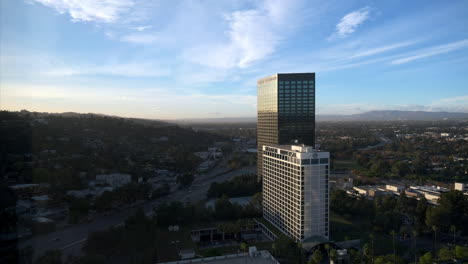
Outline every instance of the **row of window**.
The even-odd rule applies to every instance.
[[[279,81],[279,85],[286,84],[313,84],[316,82],[313,80],[304,80],[302,81]]]
[[[298,92],[301,91],[307,92],[314,93],[315,90],[313,86],[308,86],[310,87],[304,86],[284,86],[285,87],[281,86],[280,87],[279,93],[286,93],[298,91]]]

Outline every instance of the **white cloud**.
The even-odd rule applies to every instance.
[[[466,96],[460,96],[449,98],[445,98],[440,100],[440,102],[445,103],[463,102],[466,102],[467,107],[468,105],[468,95],[464,95]]]
[[[280,43],[289,32],[290,27],[294,24],[301,12],[297,12],[298,8],[301,4],[301,0],[284,2],[275,0],[268,0],[260,2],[255,8],[245,10],[239,10],[228,13],[223,17],[229,28],[224,32],[225,39],[218,39],[209,43],[200,44],[186,50],[183,57],[192,62],[203,65],[216,68],[245,68],[261,60],[274,53]]]
[[[352,12],[345,15],[336,26],[336,30],[335,34],[340,37],[345,37],[353,33],[357,28],[359,26],[370,17],[370,9],[369,7],[365,7],[358,10]]]
[[[438,111],[459,112],[463,112],[468,113],[468,95],[463,95],[465,96],[459,96],[447,98],[444,98],[432,103],[430,106],[434,109]]]
[[[143,31],[147,29],[151,29],[152,27],[151,25],[148,25],[144,26],[140,26],[131,28],[133,29],[141,32],[142,31]]]
[[[33,0],[35,1],[49,7],[53,8],[61,14],[68,13],[71,17],[73,21],[82,21],[86,22],[89,21],[109,23],[115,22],[135,4],[133,0]]]
[[[398,59],[392,61],[391,64],[397,64],[395,65],[407,63],[412,61],[428,57],[440,54],[449,52],[463,48],[468,47],[468,39],[467,39],[455,42],[425,49],[421,50],[417,52],[413,55]]]
[[[109,75],[113,76],[134,77],[156,77],[169,75],[172,72],[166,67],[161,67],[152,63],[127,63],[123,64],[116,64],[108,65],[72,67],[67,67],[55,68],[41,72],[45,75],[52,76],[68,76],[91,75]]]
[[[140,44],[150,44],[155,43],[158,39],[158,37],[156,35],[152,34],[129,34],[131,35],[126,35],[121,37],[120,40],[126,42]]]
[[[397,49],[411,45],[417,42],[413,41],[408,41],[406,42],[398,43],[370,49],[363,51],[361,51],[349,57],[349,59],[359,58],[378,54]]]

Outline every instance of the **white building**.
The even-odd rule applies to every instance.
[[[387,184],[386,186],[386,190],[389,191],[400,193],[405,189],[403,186],[391,184]]]
[[[460,183],[455,183],[454,185],[454,189],[457,190],[464,192],[464,191],[468,190],[468,184]]]
[[[262,169],[263,181],[263,217],[284,233],[298,242],[313,236],[320,236],[328,239],[329,235],[329,152],[318,151],[308,146],[284,145],[278,146],[263,146],[263,165]]]
[[[106,174],[96,175],[96,181],[98,181],[102,183],[105,183],[113,187],[120,187],[125,185],[131,182],[131,175],[127,174],[114,173],[112,174]]]

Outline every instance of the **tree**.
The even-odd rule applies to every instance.
[[[210,248],[206,250],[203,255],[204,257],[208,257],[221,256],[222,254],[222,253],[219,249],[215,248]]]
[[[34,252],[34,248],[30,245],[28,245],[28,246],[21,250],[20,253],[21,259],[23,260],[22,263],[31,264],[33,261]]]
[[[438,256],[440,260],[448,260],[454,257],[454,253],[450,248],[444,247],[440,249],[438,253]]]
[[[189,187],[192,183],[194,179],[194,175],[191,173],[186,173],[182,175],[177,177],[177,182],[180,184],[180,188],[185,188]]]
[[[69,222],[72,223],[76,223],[84,217],[87,216],[90,209],[90,202],[88,199],[84,198],[72,198],[69,207]]]
[[[422,264],[433,264],[433,257],[431,253],[429,252],[425,253],[424,255],[419,258],[419,262],[417,263]]]
[[[371,254],[372,258],[371,260],[373,264],[374,262],[374,238],[375,238],[373,233],[372,232],[369,236],[369,237],[371,241]]]
[[[366,245],[365,243],[362,249],[363,254],[367,261],[367,262],[371,262],[373,258],[372,255],[370,246],[367,242]]]
[[[358,251],[354,250],[355,249],[351,249],[349,250],[350,258],[350,263],[357,264],[362,264],[363,260],[362,262],[361,256]]]
[[[243,241],[240,245],[240,248],[245,254],[248,248],[248,245],[244,242]]]
[[[324,245],[324,249],[325,248],[327,252],[328,262],[330,262],[330,247],[331,249],[330,244],[329,245],[328,243]]]
[[[432,229],[434,233],[434,245],[433,249],[434,253],[436,252],[437,248],[436,244],[437,242],[437,228],[436,226],[432,226]]]
[[[455,225],[451,225],[450,230],[453,234],[453,242],[455,245],[456,237],[456,230],[457,230]]]
[[[337,251],[336,249],[332,249],[331,251],[330,249],[330,260],[334,262],[332,263],[336,263],[338,254],[337,255]]]
[[[316,249],[313,254],[311,260],[307,263],[310,264],[319,264],[322,260],[323,256],[320,250],[318,249]]]
[[[248,246],[245,242],[242,242],[240,245],[240,249],[245,253],[247,252]],[[247,260],[247,254],[245,257],[245,263]]]
[[[393,229],[391,232],[392,237],[393,253],[394,259],[394,263],[396,263],[396,252],[395,241],[396,233]]]
[[[36,263],[39,264],[62,264],[62,259],[61,261],[62,253],[60,250],[50,250],[48,251],[47,251],[38,259]]]
[[[415,261],[416,264],[417,262],[417,249],[416,251],[417,246],[416,239],[417,235],[417,231],[415,230],[412,231],[413,237],[413,249]]]
[[[299,259],[300,264],[304,263],[303,262],[303,251],[302,246],[303,246],[302,242],[298,242],[297,244]]]
[[[455,246],[455,254],[456,258],[461,259],[468,258],[468,247],[460,246]]]

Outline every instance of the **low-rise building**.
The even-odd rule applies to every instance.
[[[454,189],[457,190],[461,191],[463,192],[468,190],[468,184],[462,183],[457,183],[457,181],[454,185]]]
[[[164,262],[159,264],[166,264],[199,263],[234,264],[242,264],[246,263],[255,264],[280,264],[268,251],[264,250],[259,251],[254,247],[250,247],[248,253],[241,253],[226,255],[200,258],[179,260],[180,261]]]
[[[393,184],[387,184],[386,186],[386,190],[389,191],[393,192],[400,193],[405,189],[404,186],[397,185]]]
[[[104,174],[96,175],[96,181],[107,184],[113,187],[120,187],[125,185],[131,182],[132,177],[128,174],[114,173],[110,174]]]
[[[386,194],[385,189],[384,189],[379,186],[375,186],[368,185],[364,186],[356,186],[352,188],[361,196],[369,197],[373,198],[372,197],[380,196]]]
[[[12,185],[8,187],[13,190],[16,195],[18,199],[28,199],[33,196],[38,194],[41,192],[42,186],[39,184],[15,184],[17,185]]]
[[[40,207],[45,207],[49,204],[50,200],[49,196],[47,195],[41,195],[39,196],[35,196],[31,197],[31,200],[35,206]]]

